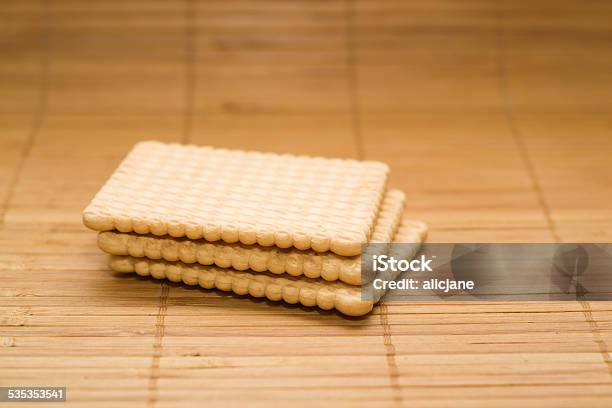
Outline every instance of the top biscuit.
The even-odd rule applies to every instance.
[[[222,240],[228,243],[240,242],[247,245],[276,246],[283,248],[313,249],[318,252],[330,251],[345,256],[359,255],[362,244],[369,240],[385,188],[389,170],[385,163],[240,151],[154,142],[143,142],[136,145],[83,212],[83,221],[86,226],[97,231],[117,230],[121,232],[130,232],[215,241]]]

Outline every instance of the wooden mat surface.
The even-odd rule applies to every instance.
[[[612,237],[612,10],[610,2],[550,1],[255,1],[3,1],[0,15],[0,386],[67,385],[69,406],[87,407],[264,406],[612,406],[612,302],[422,304],[387,304],[361,319],[170,284],[109,274],[93,233],[82,227],[80,213],[132,145],[139,140],[154,139],[246,149],[384,160],[392,166],[392,185],[408,192],[408,212],[431,225],[431,242],[610,242]]]

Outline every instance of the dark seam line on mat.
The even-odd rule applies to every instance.
[[[583,310],[583,313],[589,326],[590,326],[590,330],[596,344],[597,344],[599,352],[603,360],[606,365],[609,375],[612,381],[612,360],[606,344],[601,334],[601,332],[596,320],[594,318],[592,314],[592,310],[588,301],[579,301],[580,304]]]
[[[358,101],[358,94],[357,61],[355,37],[356,35],[354,27],[354,0],[346,0],[345,5],[345,18],[346,56],[348,91],[350,110],[350,116],[353,136],[356,146],[357,159],[362,160],[365,158],[362,141],[360,111]]]
[[[32,125],[29,131],[17,165],[13,176],[9,183],[6,196],[2,203],[0,218],[0,226],[4,224],[6,213],[13,199],[16,187],[21,178],[22,173],[26,162],[34,144],[36,138],[43,126],[48,104],[48,92],[50,77],[50,67],[51,63],[50,59],[49,40],[49,25],[50,19],[49,6],[47,1],[42,1],[43,12],[41,16],[40,36],[41,48],[39,51],[40,59],[40,68],[38,92],[38,99],[33,114],[32,121]]]
[[[354,140],[356,144],[357,159],[363,160],[365,156],[363,149],[363,143],[361,129],[360,112],[358,102],[358,89],[357,66],[356,44],[355,39],[356,33],[354,28],[355,24],[354,0],[345,0],[345,13],[347,70],[348,88],[350,107],[350,113]],[[394,403],[400,407],[402,404],[402,400],[401,389],[399,385],[399,373],[395,356],[395,347],[392,341],[390,326],[388,322],[387,308],[381,299],[379,306],[380,313],[379,316],[383,334],[383,343],[385,348],[386,360],[390,386],[392,390]]]
[[[386,360],[388,371],[389,382],[393,392],[393,399],[396,405],[401,406],[403,401],[400,384],[399,383],[399,372],[396,360],[396,350],[392,340],[391,329],[388,320],[387,306],[386,306],[381,299],[379,306],[380,313],[379,314],[380,324],[383,331],[383,342],[385,349]]]
[[[193,123],[195,75],[195,22],[196,12],[194,0],[185,0],[185,47],[185,93],[185,104],[181,134],[181,139],[182,143],[188,143],[192,132]],[[155,336],[153,344],[153,352],[151,360],[150,374],[148,386],[148,395],[147,405],[152,408],[156,405],[158,398],[158,380],[160,376],[160,361],[163,349],[163,339],[165,332],[165,319],[167,312],[167,302],[170,290],[167,281],[162,281],[155,330]]]
[[[500,92],[503,101],[504,113],[509,129],[520,153],[522,161],[527,169],[533,188],[537,195],[539,203],[547,222],[551,234],[556,243],[563,242],[558,232],[542,190],[534,168],[516,121],[509,92],[508,71],[505,56],[505,52],[506,48],[503,23],[504,18],[503,11],[500,7],[500,3],[496,1],[496,15],[497,19],[496,42],[496,62],[498,73]],[[612,381],[612,361],[606,343],[601,335],[600,329],[592,314],[592,310],[588,301],[580,301],[581,308],[586,321],[590,328],[590,332],[598,348],[599,353],[606,367],[609,376]]]
[[[167,311],[167,302],[170,288],[166,282],[162,282],[155,328],[155,335],[153,345],[153,352],[151,361],[149,381],[148,382],[148,396],[147,405],[150,407],[154,407],[157,401],[158,395],[157,385],[160,374],[160,362],[163,346],[163,339],[165,331],[165,319]]]
[[[514,142],[518,150],[522,162],[526,169],[534,191],[537,197],[539,205],[547,222],[548,228],[554,240],[560,242],[561,240],[559,235],[548,205],[536,174],[535,169],[523,139],[523,136],[518,126],[512,105],[509,92],[508,73],[507,64],[505,58],[505,44],[503,26],[503,16],[501,10],[497,10],[496,54],[496,62],[498,82],[504,116]]]
[[[194,113],[196,78],[196,63],[195,59],[196,49],[196,8],[193,0],[185,0],[185,59],[185,79],[184,104],[185,106],[181,136],[182,143],[189,143],[192,131]]]

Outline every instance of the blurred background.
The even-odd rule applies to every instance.
[[[154,281],[110,275],[93,233],[81,225],[81,212],[136,141],[148,139],[257,150],[386,161],[392,167],[391,185],[408,193],[407,214],[429,223],[429,242],[612,242],[612,5],[610,1],[379,0],[41,1],[22,0],[0,4],[0,371],[0,385],[67,385],[69,406],[191,406],[199,402],[220,406],[400,406],[408,402],[417,406],[610,406],[612,308],[608,302],[559,302],[454,304],[396,303],[378,306],[364,319],[347,319],[336,314]]]
[[[387,161],[393,168],[392,184],[408,192],[410,210],[433,225],[432,240],[610,240],[612,69],[612,3],[605,1],[436,1],[362,0],[332,1],[134,1],[24,1],[4,3],[0,9],[0,117],[2,125],[2,177],[5,200],[18,213],[41,203],[83,207],[132,144],[146,138],[237,148]],[[75,171],[84,177],[68,179]]]

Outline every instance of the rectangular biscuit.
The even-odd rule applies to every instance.
[[[245,245],[276,246],[282,248],[312,249],[317,252],[331,251],[344,256],[360,255],[361,244],[369,241],[385,189],[389,168],[385,163],[240,151],[154,142],[143,142],[136,145],[83,212],[83,221],[86,226],[97,231],[115,230],[140,234],[166,235],[232,243],[240,242]]]
[[[372,295],[373,301],[364,301],[361,297],[361,287],[346,284],[342,282],[331,282],[319,279],[300,278],[234,270],[196,264],[185,264],[178,262],[157,261],[144,258],[135,258],[128,256],[110,256],[109,265],[112,270],[126,273],[135,272],[142,276],[152,276],[158,279],[166,278],[174,282],[183,282],[189,285],[199,285],[204,288],[231,291],[240,295],[248,294],[255,297],[265,297],[274,301],[282,300],[291,304],[299,303],[308,307],[316,306],[325,310],[336,309],[342,313],[351,316],[359,316],[367,314],[384,294],[384,290],[375,290]],[[421,222],[403,219],[393,242],[414,243],[410,248],[411,253],[403,255],[405,259],[413,258],[426,235],[427,227]],[[396,279],[395,273],[388,273],[384,279]]]
[[[112,255],[143,257],[156,260],[161,259],[172,262],[179,261],[187,264],[196,263],[204,265],[215,265],[222,268],[232,268],[240,271],[249,269],[258,272],[270,272],[276,274],[286,273],[292,276],[304,276],[315,279],[321,277],[329,282],[339,280],[352,285],[361,285],[360,256],[344,257],[331,252],[321,253],[311,250],[282,249],[277,247],[263,247],[256,245],[213,243],[202,240],[194,241],[184,238],[159,237],[152,235],[139,235],[132,233],[122,233],[114,231],[105,231],[98,234],[98,245],[103,251]],[[399,190],[390,190],[385,194],[370,242],[390,242],[395,234],[401,220],[405,202],[405,194]]]

